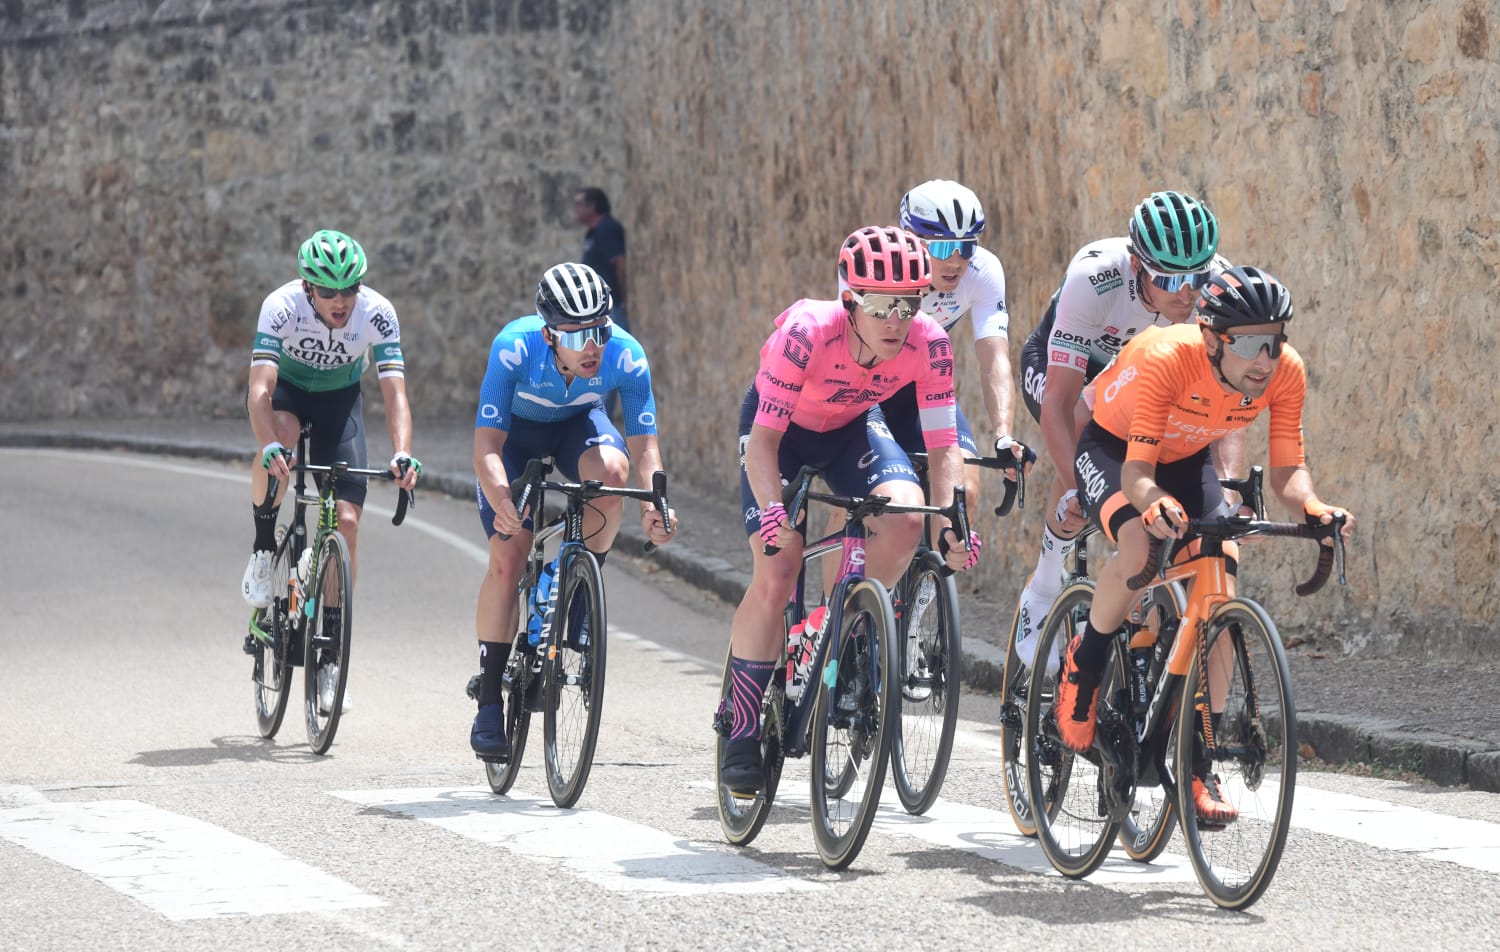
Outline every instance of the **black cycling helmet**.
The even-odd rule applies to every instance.
[[[539,283],[535,300],[537,311],[549,328],[567,324],[590,324],[608,318],[612,305],[612,295],[606,282],[591,268],[582,264],[570,262],[554,266],[545,273]]]
[[[1197,322],[1221,331],[1232,327],[1291,321],[1294,313],[1290,292],[1276,277],[1255,267],[1240,266],[1228,269],[1212,277],[1200,291],[1196,304]]]

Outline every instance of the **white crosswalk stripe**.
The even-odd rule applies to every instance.
[[[549,801],[512,793],[501,799],[485,788],[443,789],[439,788],[336,791],[333,796],[422,821],[479,842],[496,845],[516,854],[566,867],[581,878],[613,891],[682,895],[698,893],[773,893],[824,888],[733,852],[726,845],[694,843],[652,827],[588,809],[559,811]]]
[[[39,804],[0,811],[0,838],[87,874],[173,920],[276,914],[379,906],[382,901],[341,880],[268,847],[208,823],[131,800]]]

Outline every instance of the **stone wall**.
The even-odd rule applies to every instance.
[[[1494,650],[1499,602],[1494,355],[1500,211],[1495,184],[1500,0],[1293,4],[1278,0],[1066,0],[1045,4],[688,3],[683,0],[436,0],[432,2],[3,2],[0,7],[0,418],[137,413],[239,413],[250,324],[261,294],[288,277],[296,243],[316,226],[335,225],[360,236],[372,254],[371,284],[394,299],[407,334],[411,392],[419,416],[468,414],[486,342],[501,321],[523,310],[540,269],[579,250],[567,203],[573,188],[594,181],[610,190],[631,236],[632,318],[653,357],[669,468],[733,497],[735,410],[773,316],[796,297],[832,295],[836,243],[857,225],[894,219],[901,192],[928,177],[958,178],[981,194],[991,221],[987,242],[1007,266],[1014,351],[1035,324],[1072,251],[1092,238],[1120,234],[1133,203],[1167,186],[1202,195],[1220,216],[1227,256],[1277,272],[1297,296],[1293,339],[1312,367],[1306,432],[1320,489],[1362,519],[1347,587],[1300,602],[1287,592],[1307,553],[1270,543],[1247,555],[1246,583],[1286,624],[1347,649],[1453,657]],[[966,582],[1011,599],[1033,557],[1047,468],[1041,465],[1026,515],[990,529],[985,565]],[[982,415],[972,363],[960,357],[962,402]]]

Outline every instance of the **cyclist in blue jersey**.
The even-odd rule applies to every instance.
[[[509,485],[531,458],[552,457],[558,469],[571,480],[598,480],[607,486],[624,487],[633,463],[639,485],[648,488],[661,463],[649,366],[643,349],[631,334],[610,322],[611,292],[600,276],[586,265],[565,262],[546,271],[536,291],[536,314],[510,322],[495,336],[481,390],[476,423],[474,456],[480,518],[489,540],[489,562],[479,594],[476,619],[481,671],[477,712],[471,731],[471,748],[482,757],[508,757],[502,705],[502,678],[517,626],[517,588],[532,543],[531,520],[514,508]],[[585,510],[583,529],[586,546],[602,566],[619,529],[624,500],[616,496],[596,499]],[[674,538],[677,522],[668,533],[658,512],[648,503],[641,502],[641,529],[659,546]],[[625,433],[623,438],[604,411],[603,398],[617,390],[622,401]]]

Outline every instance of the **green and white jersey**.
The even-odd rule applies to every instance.
[[[333,330],[319,320],[299,280],[292,280],[267,296],[261,307],[252,353],[252,365],[276,365],[279,378],[305,391],[316,392],[336,390],[355,385],[373,353],[378,378],[405,376],[400,342],[399,324],[394,308],[388,300],[367,286],[360,287],[349,319],[343,328]]]

